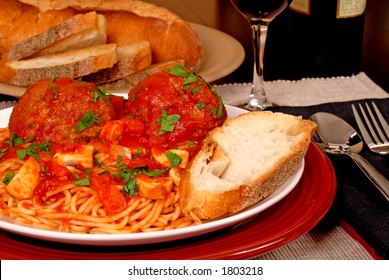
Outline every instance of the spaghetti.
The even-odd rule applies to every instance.
[[[193,219],[183,216],[179,204],[179,193],[176,184],[165,199],[150,199],[138,195],[126,197],[126,207],[120,212],[113,214],[108,214],[96,191],[88,186],[79,186],[73,183],[68,183],[66,180],[56,188],[48,189],[41,195],[36,194],[30,199],[18,199],[9,194],[6,189],[5,179],[10,169],[16,174],[26,162],[15,157],[5,157],[0,164],[0,213],[13,219],[16,223],[42,229],[78,233],[126,233],[158,231],[189,226],[193,224]],[[95,156],[102,161],[95,165],[90,172],[96,171],[100,173],[108,171],[112,174],[118,174],[117,163],[111,160],[107,153],[100,153]],[[2,150],[8,149],[4,146],[9,139],[7,130],[1,129],[0,138],[3,139]],[[117,183],[116,188],[121,191],[124,186]]]

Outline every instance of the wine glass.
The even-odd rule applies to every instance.
[[[271,21],[286,8],[288,4],[288,0],[229,0],[233,5],[251,24],[254,55],[254,66],[252,87],[246,107],[251,110],[258,111],[263,110],[272,105],[267,99],[264,88],[263,77],[263,66],[264,52],[267,34],[268,26]]]

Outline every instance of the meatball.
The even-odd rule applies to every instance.
[[[42,143],[46,140],[63,147],[73,145],[77,143],[86,143],[98,136],[103,125],[115,117],[115,111],[107,100],[107,96],[102,92],[93,84],[69,78],[55,78],[51,79],[42,79],[29,87],[14,108],[9,121],[9,127],[10,133],[14,133],[23,140],[34,138],[34,142]]]
[[[192,72],[187,71],[184,67],[178,65],[169,70],[150,75],[130,90],[126,106],[126,110],[128,114],[136,118],[140,118],[146,125],[147,133],[150,138],[150,145],[157,145],[167,144],[173,146],[186,143],[190,141],[199,143],[207,134],[211,130],[216,127],[221,125],[227,118],[226,110],[221,100],[213,88],[199,76]]]

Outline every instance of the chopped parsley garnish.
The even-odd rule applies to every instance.
[[[199,85],[196,85],[191,91],[192,94],[195,94],[200,93],[200,89]]]
[[[18,150],[16,151],[17,157],[21,160],[22,160],[28,155],[29,155],[34,158],[34,159],[39,160],[39,159],[38,155],[40,151],[50,151],[50,145],[47,139],[44,143],[45,144],[34,143],[30,144],[26,149]]]
[[[34,137],[28,139],[24,141],[14,133],[12,133],[10,137],[9,142],[10,147],[15,147],[22,144],[27,143],[30,141],[32,141]]]
[[[136,195],[137,193],[136,181],[138,174],[142,174],[149,177],[153,177],[158,176],[167,172],[170,168],[178,166],[182,161],[181,157],[176,154],[169,151],[165,153],[165,154],[171,164],[165,169],[149,171],[149,166],[139,166],[133,170],[129,170],[126,166],[121,163],[123,157],[118,156],[116,167],[118,167],[121,171],[121,173],[114,175],[123,179],[125,183],[124,185],[123,192],[129,195]]]
[[[194,141],[190,141],[185,144],[187,145],[185,146],[190,147],[196,144]]]
[[[52,78],[51,79],[48,84],[50,85],[51,84],[58,78],[60,77],[56,76]]]
[[[104,88],[101,86],[97,86],[98,88],[98,90],[97,90],[90,86],[91,85],[87,83],[80,80],[79,82],[89,88],[89,89],[93,94],[93,102],[95,102],[95,104],[98,100],[98,98],[103,98],[101,99],[105,100],[108,105],[111,105],[109,98],[109,96],[106,92]]]
[[[162,116],[157,121],[160,125],[160,130],[157,135],[159,136],[165,134],[165,133],[174,131],[175,125],[175,123],[179,120],[180,116],[180,115],[177,114],[167,115],[167,112],[164,108],[162,111]]]
[[[199,110],[203,109],[205,106],[205,102],[201,102],[203,101],[199,102],[198,103],[197,105],[198,109],[201,109]]]
[[[195,73],[191,72],[185,79],[183,83],[183,85],[187,85],[197,81]]]
[[[179,64],[177,64],[172,68],[167,70],[168,73],[172,75],[184,78],[186,78],[188,73],[185,69],[185,67]]]
[[[2,182],[7,185],[12,179],[13,178],[15,174],[14,171],[10,170],[8,170],[8,171]]]
[[[218,107],[217,118],[221,118],[223,114],[223,106],[222,99],[220,95],[216,95],[218,99]]]
[[[5,148],[1,150],[0,153],[0,159],[4,156],[9,149],[10,148]]]
[[[170,151],[167,151],[165,154],[168,159],[170,163],[170,167],[175,167],[179,166],[180,162],[181,164],[182,159],[181,157],[174,153]]]
[[[50,151],[50,145],[48,140],[46,140],[43,144],[37,143],[31,143],[27,148],[18,150],[16,152],[18,159],[22,160],[28,155],[38,160],[40,160],[39,159],[38,155],[40,151]],[[31,137],[23,141],[23,140],[14,133],[12,133],[10,137],[9,142],[10,147],[14,147],[31,142],[34,138],[35,137]],[[8,149],[3,149],[0,154],[0,158],[4,156]]]
[[[77,180],[77,181],[72,182],[74,185],[79,186],[90,186],[90,181],[88,177],[85,177],[85,178]]]
[[[102,121],[99,117],[95,116],[92,110],[90,110],[86,112],[83,117],[80,118],[80,122],[77,126],[73,127],[79,132],[80,132],[88,128],[94,124],[96,123],[100,123]]]

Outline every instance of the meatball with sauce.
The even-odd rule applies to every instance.
[[[102,126],[109,121],[115,118],[115,112],[108,100],[108,96],[93,84],[69,78],[55,78],[51,79],[42,79],[29,87],[14,108],[9,121],[9,127],[10,133],[14,133],[23,140],[34,138],[34,142],[42,143],[46,140],[53,144],[56,144],[63,147],[73,145],[77,143],[85,143],[90,141],[99,135]]]
[[[149,76],[142,81],[130,90],[126,107],[127,114],[140,119],[147,124],[147,133],[150,138],[149,145],[166,145],[171,146],[180,145],[184,145],[189,142],[194,143],[200,143],[210,130],[221,125],[226,120],[227,116],[226,110],[222,102],[221,98],[209,84],[196,74],[187,70],[182,66],[178,65],[167,71],[157,73]]]

